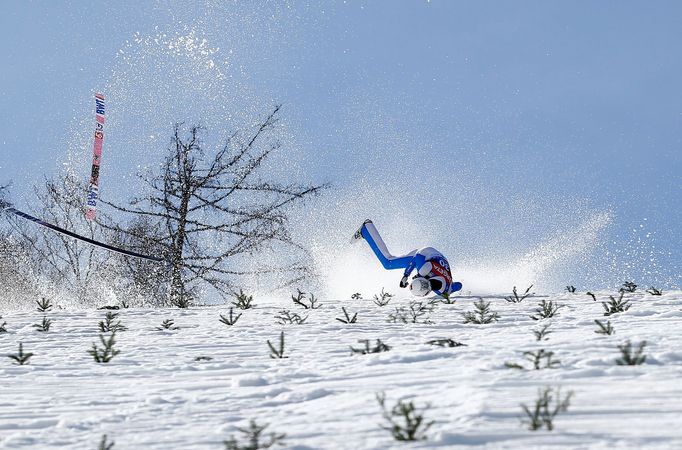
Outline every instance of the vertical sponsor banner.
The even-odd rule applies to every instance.
[[[98,92],[95,96],[96,110],[96,119],[93,150],[93,159],[91,172],[87,195],[87,199],[85,211],[86,220],[94,220],[96,216],[96,210],[99,191],[99,176],[104,134],[104,125],[105,111],[104,96]]]

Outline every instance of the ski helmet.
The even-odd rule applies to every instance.
[[[410,285],[410,291],[414,296],[421,297],[426,296],[431,291],[431,287],[429,282],[426,278],[422,277],[415,277],[412,281]]]

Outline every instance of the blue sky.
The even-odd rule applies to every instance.
[[[284,102],[287,142],[293,149],[285,166],[298,176],[335,183],[329,199],[313,207],[301,227],[324,223],[323,216],[342,217],[350,224],[371,216],[383,224],[400,223],[409,239],[387,225],[388,237],[407,247],[421,236],[465,266],[485,267],[502,258],[515,258],[607,211],[611,221],[579,256],[562,269],[562,280],[584,279],[613,286],[628,276],[649,284],[680,285],[682,222],[682,97],[681,4],[677,2],[580,1],[470,2],[447,1],[249,2],[41,2],[5,1],[0,21],[0,182],[13,180],[13,201],[19,205],[31,204],[31,184],[63,170],[66,165],[87,177],[94,90],[106,91],[111,115],[105,140],[102,179],[103,195],[129,197],[135,170],[154,163],[165,147],[173,121],[202,121],[217,140],[227,129]],[[187,43],[187,35],[196,46],[174,53],[167,44]],[[348,208],[335,210],[341,199]]]

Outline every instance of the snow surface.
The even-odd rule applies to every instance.
[[[431,314],[431,324],[394,324],[385,320],[396,306],[407,305],[410,299],[395,299],[386,307],[377,307],[369,300],[324,301],[320,310],[304,311],[287,300],[276,302],[257,301],[232,328],[218,322],[228,307],[199,307],[188,309],[126,309],[118,316],[129,329],[116,335],[121,353],[108,364],[96,364],[86,352],[99,337],[98,322],[105,316],[105,310],[56,311],[46,314],[55,321],[49,333],[38,333],[31,325],[42,320],[42,312],[4,313],[8,332],[0,335],[0,449],[96,449],[103,433],[115,440],[115,449],[217,449],[251,419],[272,425],[267,430],[286,433],[286,449],[472,448],[648,448],[682,448],[682,291],[657,297],[642,293],[628,294],[634,305],[629,311],[609,317],[617,332],[611,336],[595,334],[594,319],[604,320],[602,306],[584,294],[559,294],[550,297],[565,306],[550,321],[552,333],[547,341],[537,342],[532,332],[540,324],[529,318],[539,300],[531,298],[517,305],[491,298],[493,308],[502,318],[491,325],[462,324],[461,312],[473,309],[473,299],[465,298],[452,305],[439,305]],[[413,399],[417,405],[432,404],[425,417],[436,421],[423,443],[398,443],[379,425],[384,423],[375,395],[385,391],[389,406],[399,399]],[[555,419],[555,431],[530,431],[521,422],[521,402],[531,406],[542,386],[561,386],[563,392],[575,392],[569,410]],[[543,348],[553,351],[561,362],[560,368],[524,371],[505,368],[505,361],[525,364],[521,352]],[[617,366],[619,342],[647,340],[645,365]],[[369,355],[351,355],[349,348],[361,339],[378,339],[393,347],[389,352]],[[310,317],[303,325],[278,325],[274,317],[283,307]],[[270,359],[266,339],[276,343],[281,329],[285,332],[287,359]],[[16,353],[20,341],[33,356],[28,366],[15,366],[5,355]],[[451,338],[467,345],[450,349],[425,344],[427,339]],[[358,323],[349,325],[336,321],[342,306],[358,314]],[[166,318],[173,318],[180,331],[155,331]],[[194,361],[199,356],[212,357],[211,361]]]

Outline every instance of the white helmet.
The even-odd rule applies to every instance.
[[[422,277],[415,277],[412,281],[410,285],[410,291],[414,296],[421,297],[428,295],[431,290],[431,287],[429,282],[426,278]]]

